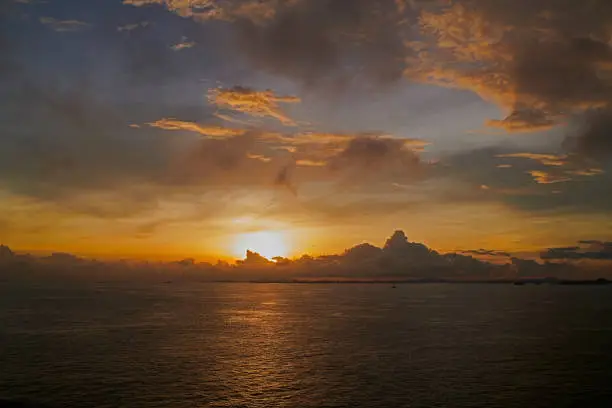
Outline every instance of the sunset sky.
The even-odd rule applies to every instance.
[[[0,242],[20,251],[63,251],[87,256],[168,259],[190,256],[199,259],[236,258],[252,246],[266,256],[334,253],[361,242],[383,243],[394,229],[404,229],[409,239],[442,251],[485,249],[528,255],[550,247],[574,246],[579,241],[612,241],[612,0],[178,0],[4,0],[0,6]]]

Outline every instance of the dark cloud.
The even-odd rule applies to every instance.
[[[246,256],[244,260],[239,260],[237,264],[247,267],[255,267],[268,266],[272,264],[272,262],[258,253],[250,250],[246,250]]]
[[[374,0],[242,1],[181,3],[150,0],[125,2],[134,5],[161,4],[179,15],[201,21],[218,19],[230,22],[230,28],[236,35],[243,54],[257,66],[270,72],[296,78],[311,84],[347,82],[355,75],[384,82],[406,76],[413,79],[473,90],[485,98],[497,103],[507,111],[506,119],[492,120],[488,124],[512,131],[547,130],[575,114],[609,105],[612,100],[612,52],[609,45],[612,8],[608,0],[592,0],[586,7],[572,0],[471,0],[441,1],[419,0]]]
[[[280,165],[274,162],[259,160],[257,155],[253,156],[249,154],[259,148],[256,131],[247,134],[221,139],[201,139],[188,144],[172,158],[167,182],[173,185],[188,184],[193,185],[239,187],[272,186],[278,173]]]
[[[129,128],[130,114],[143,114],[141,107],[132,106],[125,110],[102,103],[93,94],[89,94],[85,84],[81,89],[77,83],[74,89],[60,87],[54,84],[37,84],[26,79],[17,83],[11,93],[13,103],[1,113],[4,137],[0,142],[0,183],[19,193],[44,198],[62,197],[76,190],[92,190],[117,187],[131,182],[151,180],[161,173],[168,144],[161,138],[154,136],[144,136]]]
[[[100,262],[86,259],[65,253],[55,253],[50,256],[38,258],[26,255],[16,255],[8,247],[0,246],[0,268],[18,278],[26,278],[32,274],[49,277],[70,276],[95,280],[98,272],[106,279],[124,279],[128,276],[136,276],[140,279],[158,279],[167,277],[206,280],[226,280],[249,281],[256,279],[285,280],[334,279],[346,280],[357,279],[432,280],[446,279],[463,280],[509,280],[526,277],[533,278],[553,277],[567,279],[582,279],[609,276],[609,269],[604,268],[586,269],[570,262],[540,263],[532,260],[513,257],[506,264],[498,265],[483,261],[470,256],[454,253],[442,254],[420,243],[410,242],[403,231],[396,231],[381,248],[367,243],[363,243],[347,249],[341,254],[315,257],[307,255],[295,259],[275,258],[274,262],[250,250],[246,252],[246,257],[233,265],[219,262],[216,266],[187,259],[177,262],[155,263],[153,267],[145,262]],[[580,258],[568,248],[547,251],[544,255],[553,254],[546,259],[572,261],[578,259],[610,260],[610,248],[595,255],[595,251],[585,252]]]
[[[269,71],[313,84],[326,80],[345,81],[363,69],[367,77],[381,83],[399,79],[402,74],[404,50],[402,31],[402,15],[395,0],[311,0],[279,3],[269,19],[257,21],[250,16],[237,17],[235,22],[239,44],[243,53],[258,66]]]
[[[606,242],[595,240],[578,241],[582,245],[586,245],[586,247],[577,246],[571,247],[550,248],[540,254],[541,259],[554,260],[612,260],[612,242]]]
[[[481,149],[452,154],[442,157],[440,165],[435,167],[435,177],[449,180],[451,187],[447,190],[448,200],[453,201],[463,198],[468,201],[483,202],[498,202],[523,211],[540,213],[547,212],[562,213],[603,214],[612,212],[612,193],[605,186],[612,182],[611,168],[609,166],[595,169],[589,169],[590,162],[571,155],[567,157],[556,154],[519,152],[509,147],[498,147]],[[478,186],[488,186],[484,190]]]
[[[604,246],[608,246],[612,247],[612,242],[606,242],[598,240],[583,240],[579,241],[580,244],[597,245]]]
[[[609,108],[589,111],[583,117],[577,130],[571,133],[565,141],[566,147],[575,152],[582,157],[593,159],[600,161],[609,161],[612,157],[612,106]]]
[[[424,166],[416,152],[409,147],[409,141],[405,140],[363,135],[351,139],[343,150],[328,160],[328,166],[334,172],[346,174],[349,178],[357,181],[384,180],[389,182],[396,181],[415,180],[421,178],[424,172]]]
[[[595,0],[583,5],[571,0],[457,0],[440,9],[428,11],[421,15],[426,40],[419,56],[410,61],[415,65],[408,70],[411,77],[475,91],[484,98],[500,105],[507,113],[506,119],[490,121],[490,125],[505,128],[509,131],[526,131],[543,130],[581,117],[586,110],[603,108],[607,111],[612,103],[612,57],[610,25],[612,21],[612,3],[606,0]],[[601,157],[609,152],[610,138],[600,131],[608,125],[596,116],[587,114],[584,133],[578,136],[578,152]]]
[[[282,166],[276,175],[274,182],[275,185],[287,188],[292,194],[297,195],[297,190],[292,181],[291,176],[294,171],[295,171],[295,167],[294,163],[290,163]]]
[[[511,254],[507,252],[503,251],[494,250],[482,249],[478,249],[476,250],[469,250],[459,251],[462,253],[470,255],[483,256],[492,256],[511,257]]]
[[[0,245],[0,260],[12,258],[14,257],[14,253],[13,252],[9,247],[4,245]]]

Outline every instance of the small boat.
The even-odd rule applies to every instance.
[[[396,288],[396,285],[394,284],[393,283],[392,288]]]

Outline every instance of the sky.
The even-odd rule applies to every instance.
[[[178,259],[188,257],[205,260],[238,258],[247,248],[285,257],[336,253],[364,241],[381,246],[394,229],[403,229],[410,240],[440,251],[497,251],[529,257],[554,258],[569,247],[612,241],[612,3],[607,0],[195,0],[3,0],[0,11],[0,242],[20,251],[43,252],[59,251],[104,258]]]

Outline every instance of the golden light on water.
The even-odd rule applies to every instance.
[[[240,258],[244,257],[247,250],[256,252],[269,259],[276,257],[284,257],[288,256],[290,250],[289,245],[289,240],[287,234],[281,231],[259,231],[255,232],[245,233],[236,235],[232,249],[233,255]]]

